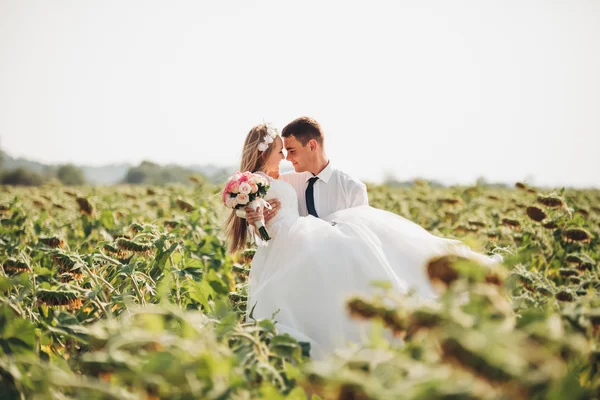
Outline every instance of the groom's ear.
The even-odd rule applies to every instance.
[[[314,139],[310,139],[308,143],[309,149],[311,151],[315,151],[318,147],[318,142]]]

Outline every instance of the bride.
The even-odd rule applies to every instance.
[[[247,310],[257,319],[275,317],[279,332],[288,333],[300,341],[310,342],[312,359],[321,359],[333,350],[349,341],[359,342],[366,329],[364,324],[350,318],[344,303],[352,295],[368,295],[373,293],[372,281],[388,281],[393,290],[403,293],[413,290],[422,299],[436,299],[436,294],[427,277],[425,267],[429,258],[451,253],[474,259],[480,263],[491,264],[494,260],[471,250],[461,242],[434,236],[418,225],[393,213],[363,205],[338,211],[322,219],[313,216],[299,217],[297,193],[291,185],[279,178],[279,165],[283,157],[283,142],[280,136],[272,136],[267,125],[261,124],[252,128],[248,134],[244,144],[240,170],[264,174],[270,178],[271,186],[265,199],[279,199],[282,208],[266,225],[272,238],[266,247],[258,247],[250,268]],[[234,210],[227,220],[227,233],[232,253],[245,249],[249,231],[247,221],[237,217]]]

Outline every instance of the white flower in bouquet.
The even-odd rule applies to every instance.
[[[226,207],[230,208],[234,208],[237,204],[237,202],[236,198],[230,196],[226,198],[225,203]]]
[[[242,205],[244,205],[248,204],[249,200],[249,198],[248,194],[243,193],[239,193],[236,198],[237,204]]]
[[[246,182],[242,182],[239,186],[239,193],[242,194],[248,195],[252,192],[252,188],[250,184]]]

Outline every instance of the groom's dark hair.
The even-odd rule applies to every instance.
[[[315,120],[309,117],[299,117],[285,126],[282,131],[282,136],[286,138],[292,136],[294,136],[304,147],[312,139],[316,140],[320,146],[323,146],[324,138],[319,123]]]

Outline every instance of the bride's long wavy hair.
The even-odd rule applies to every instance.
[[[271,143],[265,151],[261,152],[258,150],[258,146],[267,134],[267,127],[264,123],[253,127],[247,135],[244,144],[239,170],[240,172],[249,171],[254,173],[263,170],[275,146]],[[248,237],[248,228],[246,220],[240,218],[236,216],[235,210],[233,210],[225,222],[225,230],[230,252],[235,253],[245,248]]]

